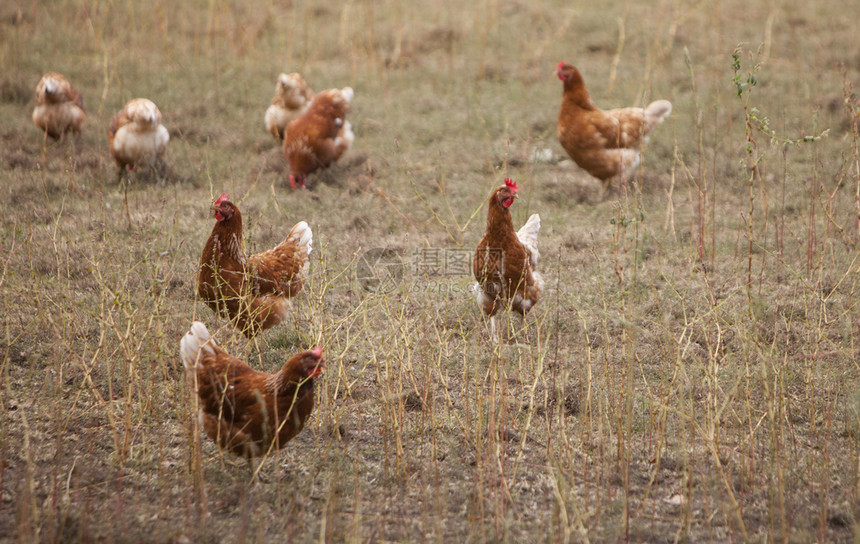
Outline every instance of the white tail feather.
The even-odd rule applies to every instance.
[[[312,250],[313,238],[312,231],[306,221],[299,221],[291,230],[287,237],[287,241],[291,241],[295,243],[298,248],[306,248],[306,252],[303,257],[304,259],[302,264],[301,277],[306,278],[309,272],[310,260],[308,258]],[[289,308],[287,303],[287,307],[281,313],[288,311]],[[297,253],[301,256],[301,250]]]
[[[335,147],[345,146],[344,150],[350,148],[354,141],[355,136],[351,128],[351,125],[349,121],[345,121],[343,126],[340,130],[337,137],[333,141]]]
[[[184,365],[187,370],[196,366],[202,351],[207,355],[215,355],[214,347],[217,345],[210,335],[205,325],[198,321],[192,323],[190,329],[182,339],[180,347],[180,354]]]
[[[301,221],[293,227],[287,237],[287,240],[294,242],[298,247],[306,247],[306,251],[308,255],[311,253],[312,249],[313,238],[312,231],[307,222]]]
[[[536,266],[539,257],[538,244],[538,235],[540,228],[540,218],[539,214],[532,214],[525,224],[517,231],[517,236],[520,242],[530,250],[530,259],[532,266]]]
[[[545,284],[544,280],[539,272],[533,270],[532,275],[534,282],[535,287],[539,292],[543,291]]]
[[[648,105],[645,109],[645,114],[650,117],[654,118],[659,125],[667,116],[671,114],[672,108],[672,104],[666,100],[657,100]]]
[[[483,306],[484,297],[484,293],[479,283],[473,283],[471,290],[476,297],[477,302],[479,306]]]

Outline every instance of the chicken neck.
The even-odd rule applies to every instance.
[[[237,211],[232,218],[216,222],[211,235],[204,250],[204,255],[212,255],[218,263],[225,257],[234,261],[239,264],[243,264],[247,261],[242,245],[242,240],[243,230],[241,216]]]
[[[563,105],[569,103],[581,109],[589,111],[593,111],[599,109],[592,101],[583,81],[581,74],[575,72],[572,77],[564,82]]]
[[[490,199],[489,204],[486,229],[486,234],[495,238],[502,238],[503,240],[516,239],[516,233],[514,229],[511,214],[509,209],[505,208],[499,203],[497,193],[493,193]]]

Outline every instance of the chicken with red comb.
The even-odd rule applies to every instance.
[[[539,301],[544,285],[544,280],[536,268],[539,255],[538,248],[538,233],[540,229],[540,216],[534,213],[518,231],[514,230],[510,209],[518,195],[518,185],[511,179],[505,179],[504,184],[495,190],[489,199],[486,229],[484,235],[476,249],[473,261],[473,272],[477,282],[473,287],[478,303],[483,311],[490,319],[490,333],[493,340],[499,340],[495,317],[499,311],[508,308],[524,316]]]
[[[291,356],[277,373],[255,371],[243,361],[229,354],[218,346],[203,323],[193,322],[190,329],[181,340],[180,356],[199,399],[199,422],[205,434],[221,448],[248,459],[268,454],[283,447],[302,430],[314,407],[314,381],[323,373],[325,360],[322,345]]]
[[[576,164],[601,181],[606,189],[612,179],[620,175],[629,176],[640,163],[640,150],[648,141],[650,134],[672,112],[672,104],[665,100],[654,101],[644,108],[635,107],[606,110],[602,110],[592,101],[586,88],[581,73],[573,66],[561,61],[556,68],[557,77],[563,82],[563,96],[558,118],[557,135],[559,142]]]
[[[227,318],[248,337],[279,324],[287,317],[290,307],[289,299],[301,292],[308,276],[313,238],[312,232],[306,221],[301,221],[294,226],[279,245],[269,250],[248,257],[244,252],[242,215],[227,193],[222,193],[212,204],[211,209],[216,222],[204,247],[198,272],[197,291],[201,299],[217,313]]]

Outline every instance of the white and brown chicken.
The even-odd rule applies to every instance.
[[[85,119],[85,113],[82,96],[63,75],[56,72],[48,72],[41,79],[36,88],[36,104],[32,117],[34,123],[39,129],[52,138],[58,139],[68,132],[80,133]]]
[[[284,139],[284,130],[289,123],[306,111],[314,97],[314,92],[298,72],[289,74],[281,73],[276,84],[275,95],[265,113],[264,120],[266,130],[276,139],[280,142]]]
[[[145,98],[136,98],[127,103],[113,118],[109,130],[109,145],[111,154],[119,168],[120,178],[125,169],[130,171],[136,168],[155,168],[162,157],[170,138],[168,131],[161,123],[162,115],[155,103]]]

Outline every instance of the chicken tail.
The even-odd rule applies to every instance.
[[[301,271],[298,276],[303,279],[307,277],[310,263],[309,256],[312,250],[313,238],[312,231],[306,221],[301,221],[292,228],[286,239],[287,243],[294,245],[296,258],[301,259]]]
[[[537,297],[539,297],[543,290],[545,285],[545,281],[540,273],[536,271],[533,271],[533,279],[534,283],[532,288],[534,289]]]
[[[648,105],[645,109],[646,117],[650,118],[654,125],[661,123],[664,119],[670,115],[672,111],[672,104],[666,100],[657,100]]]
[[[194,368],[202,357],[208,355],[214,355],[217,345],[210,335],[205,325],[201,322],[195,320],[192,324],[190,329],[182,339],[180,347],[180,354],[184,365],[186,369]]]
[[[517,231],[517,236],[519,240],[530,252],[530,262],[532,266],[536,266],[539,257],[538,244],[538,235],[540,228],[540,218],[539,214],[532,214],[525,224]]]
[[[288,241],[294,244],[299,248],[305,248],[305,254],[309,255],[312,250],[313,235],[309,225],[304,221],[299,221],[291,230],[287,237]]]

